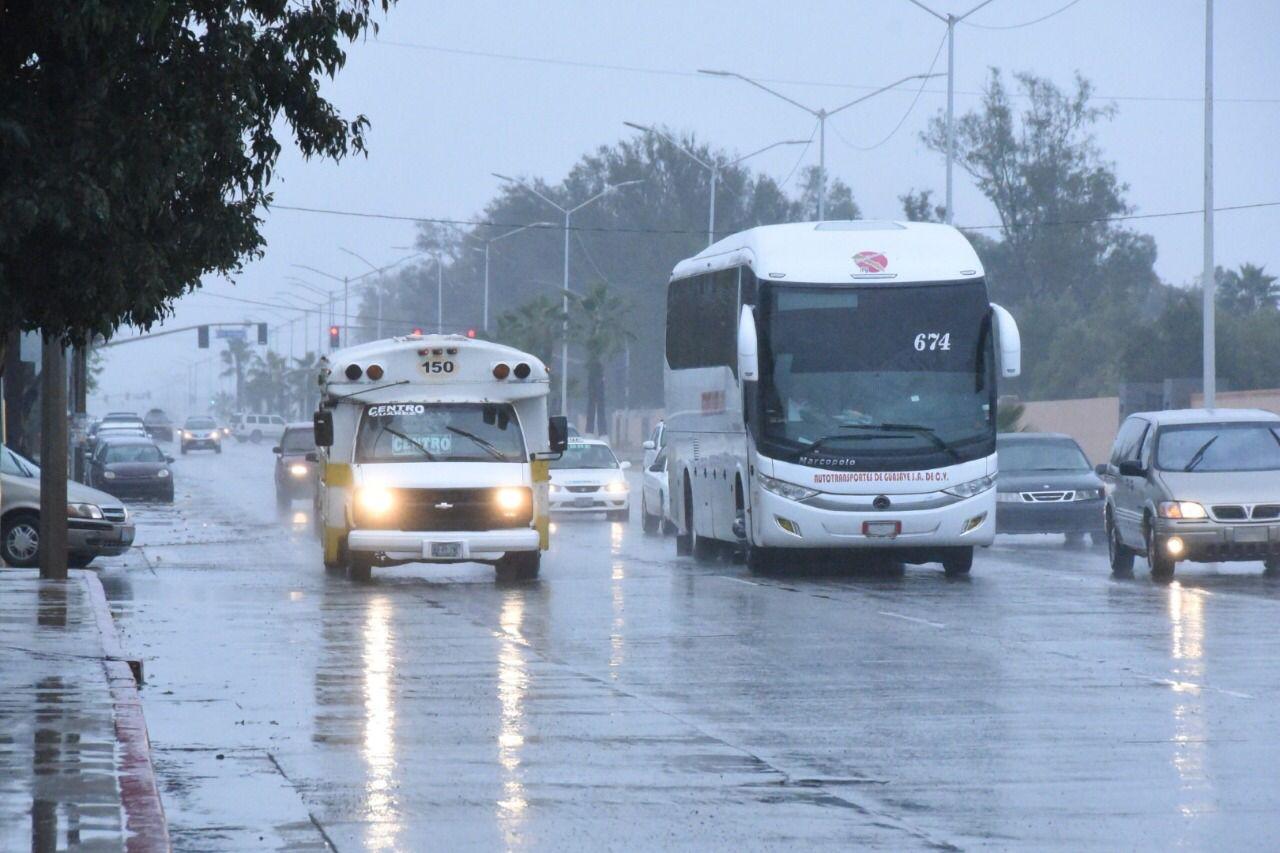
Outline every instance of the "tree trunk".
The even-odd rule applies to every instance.
[[[39,567],[41,578],[63,580],[67,576],[67,384],[65,352],[60,339],[44,337],[42,349],[41,457],[40,466]]]
[[[587,364],[588,375],[587,384],[587,432],[598,436],[605,426],[604,411],[604,398],[605,392],[603,378],[603,367],[599,362],[593,361]]]

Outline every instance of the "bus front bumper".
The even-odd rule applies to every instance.
[[[833,549],[850,548],[878,548],[903,549],[963,546],[987,546],[993,542],[995,531],[995,492],[993,488],[969,498],[956,498],[946,505],[925,509],[890,509],[864,511],[822,508],[784,498],[760,488],[755,493],[753,539],[760,547]],[[871,500],[873,495],[849,496],[853,499]]]
[[[464,561],[494,561],[509,552],[539,551],[539,533],[531,527],[488,531],[466,531],[426,532],[367,529],[352,530],[347,537],[348,551],[378,554],[395,561],[455,562]]]

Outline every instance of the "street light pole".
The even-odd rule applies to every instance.
[[[948,14],[944,15],[927,6],[920,0],[907,0],[923,11],[943,22],[947,27],[948,61],[947,84],[946,132],[945,209],[944,221],[948,224],[953,223],[953,167],[955,155],[954,96],[954,44],[955,26],[994,0],[984,0],[961,15]]]
[[[533,228],[554,227],[554,223],[548,222],[537,222],[512,229],[506,232],[490,238],[482,239],[469,232],[457,228],[459,235],[484,243],[483,321],[482,327],[486,333],[489,329],[490,301],[490,246],[495,242]]]
[[[1211,409],[1216,405],[1216,290],[1214,254],[1213,113],[1213,0],[1206,0],[1204,137],[1204,201],[1202,290],[1203,294],[1203,407]]]
[[[626,181],[606,186],[603,190],[572,208],[564,207],[521,180],[497,173],[490,173],[501,180],[521,187],[558,210],[564,215],[564,252],[562,302],[563,314],[561,360],[561,414],[567,414],[568,362],[568,332],[569,264],[570,252],[569,237],[572,214],[616,190],[622,187],[642,183],[641,179]]]
[[[809,144],[807,140],[786,140],[773,143],[722,165],[718,160],[708,163],[703,160],[668,134],[652,126],[648,126],[624,120],[624,125],[640,131],[658,136],[697,163],[710,171],[710,187],[709,216],[707,233],[709,246],[714,242],[715,225],[716,191],[720,172],[756,155],[780,146]]]
[[[699,73],[715,76],[736,78],[791,104],[817,118],[819,135],[819,181],[817,203],[817,214],[819,222],[825,219],[826,170],[825,165],[825,128],[826,120],[838,113],[909,81],[928,79],[942,75],[936,74],[920,74],[908,76],[830,110],[823,108],[816,109],[805,105],[755,80],[735,72],[721,70],[699,69]]]

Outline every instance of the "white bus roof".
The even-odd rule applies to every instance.
[[[726,237],[676,265],[671,276],[672,280],[746,264],[762,279],[781,282],[816,283],[951,281],[979,278],[984,272],[971,243],[953,226],[933,223],[863,220],[840,220],[759,226]]]
[[[374,341],[334,351],[321,361],[321,383],[325,393],[335,397],[348,397],[359,404],[428,399],[443,401],[509,401],[547,395],[549,386],[549,373],[542,361],[527,353],[505,345],[459,335],[410,335]],[[493,371],[500,363],[507,366],[506,378],[498,379]],[[369,368],[374,365],[381,367],[381,375],[376,378],[369,377]],[[519,365],[528,365],[528,375],[523,378],[517,375]],[[348,375],[348,368],[358,368],[353,379]],[[441,369],[430,369],[434,361]]]

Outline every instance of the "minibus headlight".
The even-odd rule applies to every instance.
[[[372,514],[379,515],[386,513],[391,509],[394,503],[394,497],[390,489],[379,486],[364,486],[357,491],[357,502],[362,509]]]
[[[957,485],[943,490],[945,493],[964,498],[972,497],[981,493],[991,488],[995,483],[996,477],[993,475],[989,475],[963,483]]]
[[[1158,513],[1160,517],[1172,519],[1203,519],[1207,517],[1207,513],[1202,505],[1196,502],[1184,501],[1174,501],[1170,502],[1163,502],[1158,505]]]
[[[789,500],[799,501],[818,494],[817,490],[807,488],[762,475],[760,479],[761,486],[767,491]]]
[[[514,512],[521,509],[526,505],[528,498],[528,491],[520,487],[504,487],[496,490],[495,495],[495,501],[500,509],[506,512]]]

